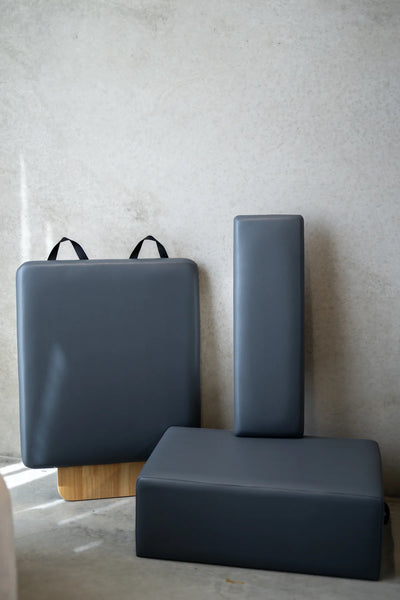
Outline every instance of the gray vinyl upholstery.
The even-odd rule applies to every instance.
[[[30,467],[83,465],[145,460],[169,425],[200,426],[200,381],[198,273],[196,263],[186,259],[141,259],[137,260],[44,261],[24,263],[17,272],[17,299],[21,450],[24,463]]]
[[[235,434],[243,436],[297,437],[303,435],[304,413],[304,249],[303,218],[299,215],[257,215],[236,217],[234,223],[234,336]]]
[[[243,567],[257,568],[366,579],[379,578],[383,516],[383,497],[380,452],[374,441],[307,437],[296,439],[248,438],[238,437],[227,431],[171,427],[165,434],[148,460],[137,481],[136,530],[136,547],[138,556],[176,560],[212,563]]]

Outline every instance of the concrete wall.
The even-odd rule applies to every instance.
[[[372,437],[381,443],[387,493],[400,494],[400,318],[400,252],[399,108],[400,86],[400,5],[397,0],[276,0],[270,2],[251,0],[0,0],[1,137],[0,188],[2,243],[0,313],[2,343],[0,413],[0,454],[19,453],[15,320],[14,273],[23,260],[45,258],[53,243],[65,234],[81,242],[91,258],[127,257],[136,241],[150,232],[164,242],[171,256],[190,257],[197,261],[201,271],[203,425],[230,428],[233,423],[232,357],[232,221],[235,214],[302,213],[306,221],[307,432],[325,435]]]

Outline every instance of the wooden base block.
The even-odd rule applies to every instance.
[[[122,463],[102,465],[77,466],[58,468],[58,489],[59,493],[64,499],[69,501],[130,496],[135,496],[136,492],[136,480],[145,462],[132,462],[130,463]]]

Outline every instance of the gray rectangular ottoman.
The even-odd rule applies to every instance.
[[[296,439],[253,438],[236,437],[230,431],[173,427],[166,432],[148,460],[137,481],[136,532],[137,556],[186,561],[212,563],[243,567],[288,571],[374,580],[379,578],[384,507],[379,447],[374,441],[307,437]]]

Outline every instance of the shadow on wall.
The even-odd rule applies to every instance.
[[[307,434],[340,436],[344,437],[352,435],[351,409],[347,388],[347,375],[348,353],[345,309],[344,304],[344,287],[333,241],[328,232],[319,224],[306,229],[305,252],[305,430]]]
[[[224,428],[224,420],[221,400],[222,396],[220,360],[215,320],[215,307],[213,302],[210,278],[206,270],[199,265],[200,301],[201,345],[201,386],[202,408],[202,427],[219,428]]]

